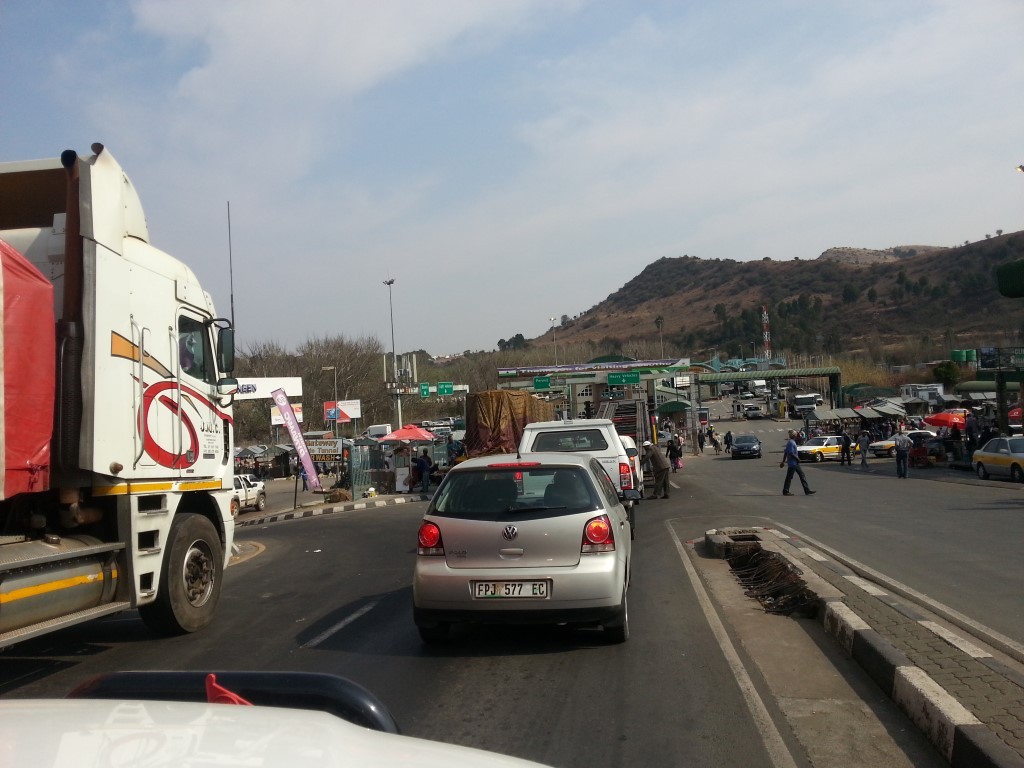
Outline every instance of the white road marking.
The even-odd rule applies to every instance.
[[[946,605],[835,550],[789,526],[779,523],[777,527],[784,528],[792,534],[828,553],[835,559],[875,582],[883,585],[893,593],[917,602],[954,624],[969,632],[982,638],[988,643],[995,646],[1019,661],[1024,662],[1024,645],[984,625]]]
[[[377,605],[376,600],[365,605],[341,621],[303,645],[304,648],[314,648],[371,610]]]
[[[932,621],[923,620],[918,623],[943,638],[947,642],[970,656],[974,658],[991,658],[992,654],[987,652],[963,638]]]
[[[820,562],[826,562],[828,559],[813,549],[808,547],[800,547],[799,550],[813,559]]]
[[[676,535],[669,521],[665,521],[665,525],[675,545],[710,628],[717,641],[728,664],[733,673],[772,763],[777,768],[797,768],[797,764],[782,738],[743,664],[702,584],[685,547]]]
[[[874,596],[886,596],[889,594],[872,583],[860,577],[856,576],[846,575],[844,578],[859,587],[864,591]]]

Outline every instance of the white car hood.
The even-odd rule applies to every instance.
[[[0,701],[0,764],[41,768],[115,768],[219,766],[240,766],[265,768],[379,768],[449,768],[453,765],[487,768],[524,768],[540,764],[478,750],[366,729],[326,713],[307,710],[217,704],[73,699],[9,700]]]

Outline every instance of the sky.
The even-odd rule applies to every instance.
[[[617,0],[95,0],[4,0],[0,7],[0,162],[55,157],[68,147],[87,157],[91,143],[102,142],[130,175],[146,211],[152,243],[190,265],[226,316],[233,283],[238,346],[273,340],[291,349],[306,340],[338,335],[391,342],[388,278],[397,352],[423,349],[434,355],[494,349],[501,338],[541,336],[554,318],[586,312],[661,257],[749,260],[813,259],[830,247],[884,248],[901,245],[954,245],[1024,228],[1024,134],[1024,56],[1019,55],[1024,9],[1019,0],[747,0],[622,2]]]

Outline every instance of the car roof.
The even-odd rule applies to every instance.
[[[541,429],[562,429],[583,428],[610,425],[614,423],[609,419],[569,419],[564,420],[537,422],[531,422],[524,427],[532,430]]]
[[[497,454],[472,458],[455,465],[449,473],[477,469],[488,468],[511,467],[516,464],[537,464],[556,466],[577,466],[588,469],[594,457],[588,454],[581,454],[570,452],[538,452],[536,453],[508,454]]]

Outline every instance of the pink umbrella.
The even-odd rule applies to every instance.
[[[966,422],[966,416],[964,412],[960,411],[944,411],[939,413],[934,414],[924,417],[923,421],[928,424],[937,427],[944,427],[951,428],[955,425],[964,429]]]
[[[394,442],[406,440],[412,442],[432,442],[435,438],[434,434],[418,426],[412,424],[408,424],[386,435],[379,439],[380,442]]]

